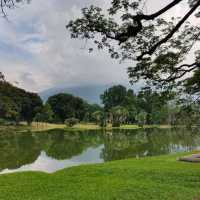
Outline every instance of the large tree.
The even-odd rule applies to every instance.
[[[108,110],[112,108],[112,107],[121,106],[125,105],[126,103],[126,101],[127,91],[125,87],[121,85],[117,85],[115,86],[114,86],[108,89],[101,95],[100,96],[101,99],[105,109],[105,111],[110,111]]]
[[[79,38],[88,40],[92,39],[99,49],[107,48],[112,58],[121,59],[127,59],[133,61],[133,66],[128,69],[129,76],[132,82],[136,82],[142,79],[149,83],[155,84],[159,86],[170,86],[176,83],[180,86],[187,86],[187,91],[195,93],[199,92],[200,88],[199,78],[200,70],[200,51],[195,50],[194,57],[194,61],[191,63],[185,63],[188,55],[189,54],[194,51],[193,46],[198,43],[199,43],[200,27],[190,22],[192,16],[200,17],[200,0],[171,0],[171,3],[170,3],[151,14],[144,14],[145,0],[111,0],[110,8],[106,12],[101,8],[93,5],[82,9],[82,17],[70,22],[67,27],[71,33],[71,38]],[[166,14],[176,6],[183,3],[188,3],[188,10],[180,16],[172,16],[171,21],[166,21],[163,16]],[[91,52],[94,49],[90,48]]]
[[[74,97],[74,96],[70,94],[61,93],[50,97],[49,98],[47,102],[51,107],[55,115],[54,118],[55,121],[64,123],[65,120],[69,118],[76,118],[82,121],[84,119],[85,111],[86,109],[84,100],[78,97]]]

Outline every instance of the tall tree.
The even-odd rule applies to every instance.
[[[104,105],[105,111],[108,111],[110,108],[118,106],[121,106],[125,104],[127,93],[127,91],[125,87],[121,85],[116,85],[118,86],[114,86],[106,90],[100,97],[102,101],[102,102]]]

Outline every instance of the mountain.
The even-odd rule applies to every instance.
[[[51,88],[47,90],[43,91],[39,93],[40,97],[45,101],[51,96],[60,93],[68,93],[82,98],[90,103],[96,103],[100,104],[100,94],[102,94],[106,89],[110,87],[110,85],[99,85],[95,86],[86,86],[78,87],[60,88]]]

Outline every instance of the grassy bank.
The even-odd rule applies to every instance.
[[[102,129],[101,127],[93,123],[82,123],[78,124],[73,127],[68,127],[64,124],[59,124],[43,123],[39,123],[33,122],[31,126],[29,126],[24,122],[20,123],[20,126],[13,126],[15,125],[6,126],[0,125],[0,131],[3,130],[11,130],[22,131],[26,131],[28,130],[36,132],[52,130],[53,129],[57,129],[82,130],[97,130]],[[119,127],[112,127],[112,125],[110,124],[104,129],[108,130],[117,129],[138,129],[142,128],[136,125],[132,124],[133,125],[122,125]],[[143,128],[169,128],[172,126],[168,125],[145,125]]]
[[[167,156],[147,158],[136,160],[136,159],[120,161],[97,165],[81,166],[63,170],[53,174],[38,173],[34,172],[19,173],[0,176],[0,199],[5,200],[145,200],[149,199],[158,200],[196,200],[200,199],[200,164],[182,163],[176,161],[177,155]]]
[[[96,130],[101,129],[101,127],[95,124],[91,123],[82,123],[78,124],[73,127],[66,127],[66,125],[62,124],[58,124],[40,123],[33,123],[31,127],[28,128],[33,131],[42,131],[54,129],[68,129],[73,130],[71,129],[78,130]],[[123,125],[117,128],[114,128],[110,125],[108,125],[105,129],[111,130],[112,129],[137,129],[141,128],[137,125]],[[170,128],[170,126],[168,125],[147,125],[142,128],[154,128],[156,127],[159,128]]]

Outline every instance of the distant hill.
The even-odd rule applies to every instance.
[[[68,93],[82,98],[90,103],[96,103],[100,104],[100,94],[102,94],[106,89],[110,87],[109,85],[99,85],[97,86],[87,86],[79,87],[61,88],[51,88],[47,90],[43,91],[40,93],[39,94],[41,98],[45,101],[51,96],[60,93]]]
[[[68,87],[57,87],[48,89],[41,92],[39,94],[43,101],[45,101],[51,96],[60,93],[68,93],[82,98],[88,102],[89,103],[94,103],[101,104],[100,97],[101,94],[107,89],[113,86],[114,85],[119,85],[117,84],[113,84],[111,85],[100,85],[86,86],[72,87],[66,88]],[[140,87],[139,86],[135,86],[134,89],[135,92],[139,92],[138,91]],[[134,88],[129,85],[124,85],[125,87],[133,89]]]

